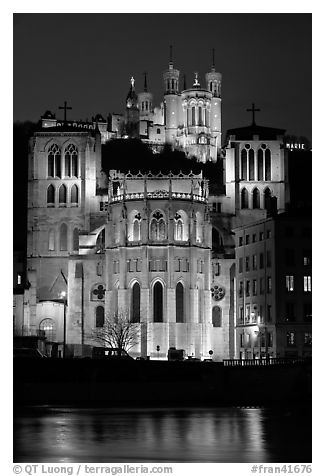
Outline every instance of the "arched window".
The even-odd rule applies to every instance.
[[[198,119],[198,125],[201,126],[203,125],[202,107],[200,106],[198,109],[199,116]]]
[[[133,222],[133,237],[132,235],[133,241],[140,241],[141,237],[141,225],[140,218],[135,218]]]
[[[75,183],[71,188],[71,204],[73,205],[77,205],[79,200],[79,192],[78,187]]]
[[[48,186],[47,193],[47,207],[54,207],[55,203],[55,188],[52,184]]]
[[[161,283],[162,282],[157,281],[154,285],[153,290],[153,321],[156,322],[163,322],[163,287]]]
[[[195,124],[195,109],[194,105],[191,109],[192,113],[192,118],[191,125],[194,126]]]
[[[256,187],[253,191],[253,209],[259,209],[260,207],[260,193],[258,189]]]
[[[266,210],[270,210],[271,208],[271,192],[269,188],[266,188],[264,192],[264,207]]]
[[[248,207],[248,192],[246,188],[243,188],[241,192],[241,208],[243,209],[247,209]]]
[[[72,176],[77,177],[78,175],[78,152],[76,147],[72,144],[71,144],[66,147],[64,155],[65,159],[65,175],[66,177],[70,177]]]
[[[55,229],[54,231],[53,229],[49,231],[48,240],[48,250],[50,251],[54,251],[55,249]]]
[[[214,306],[212,309],[212,321],[213,327],[221,327],[222,325],[222,311],[220,307],[218,306]]]
[[[78,228],[74,228],[73,233],[73,251],[78,251],[79,249],[79,230]]]
[[[216,228],[212,228],[212,250],[216,252],[222,252],[224,251],[223,242],[222,236]]]
[[[241,154],[241,179],[243,180],[247,180],[247,151],[246,149],[242,149]]]
[[[201,243],[202,243],[203,239],[203,221],[201,213],[197,212],[196,215],[196,242]]]
[[[59,189],[59,206],[66,206],[67,200],[67,190],[65,185],[63,184],[62,184]]]
[[[51,177],[61,177],[61,153],[59,148],[56,144],[52,144],[48,151],[48,176]]]
[[[181,217],[178,213],[176,213],[175,218],[175,231],[174,236],[175,234],[175,240],[179,241],[183,241],[184,239],[184,225],[183,221]]]
[[[160,241],[166,239],[166,224],[162,214],[160,211],[156,211],[153,215],[153,217],[150,224],[150,235],[152,240]]]
[[[254,180],[255,178],[255,171],[254,169],[255,165],[254,160],[254,151],[253,149],[249,149],[249,180]]]
[[[269,149],[266,149],[265,152],[265,180],[267,181],[271,180],[271,153]]]
[[[66,224],[64,222],[60,227],[60,251],[67,251],[67,239],[68,229]]]
[[[95,313],[96,321],[96,328],[105,326],[104,325],[104,307],[102,306],[97,306],[96,309]]]
[[[50,318],[43,319],[40,323],[39,329],[45,333],[45,336],[48,342],[53,342],[56,340],[56,329],[54,320]]]
[[[131,304],[131,308],[130,312],[131,318],[131,322],[140,322],[140,295],[141,291],[140,286],[138,282],[135,282],[133,286],[132,285]]]
[[[176,321],[177,323],[181,323],[185,322],[184,313],[184,288],[182,284],[179,281],[176,287]]]
[[[258,151],[258,180],[261,181],[264,179],[263,168],[263,151],[264,150],[260,149]]]

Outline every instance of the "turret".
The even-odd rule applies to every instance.
[[[179,105],[180,101],[179,88],[179,81],[180,71],[174,68],[172,56],[172,47],[170,47],[170,57],[169,66],[168,70],[164,71],[163,75],[165,91],[164,95],[165,109],[166,140],[169,143],[174,143],[176,136],[179,119],[178,117],[179,113]]]
[[[210,120],[211,133],[212,137],[215,137],[217,148],[218,155],[220,154],[221,146],[221,88],[222,74],[215,70],[215,65],[214,50],[213,48],[212,55],[212,64],[211,71],[205,74],[206,80],[206,87],[212,94]]]
[[[139,136],[139,114],[138,101],[138,97],[135,91],[135,81],[133,77],[131,77],[130,84],[130,88],[128,94],[126,98],[126,111],[125,132],[128,137],[133,138]]]
[[[138,94],[138,102],[139,106],[140,120],[152,120],[153,110],[153,97],[152,93],[148,91],[147,78],[147,73],[144,73],[144,86],[143,91]]]

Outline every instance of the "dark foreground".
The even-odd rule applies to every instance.
[[[14,462],[54,462],[58,463],[87,462],[107,463],[118,462],[158,462],[166,466],[167,462],[262,463],[311,463],[311,414],[310,407],[302,406],[262,408],[217,407],[211,408],[194,407],[176,408],[137,408],[133,407],[115,408],[87,408],[43,406],[16,409],[14,421]]]
[[[17,406],[26,405],[69,405],[110,407],[115,406],[211,406],[286,406],[309,404],[311,399],[311,364],[287,365],[252,367],[225,367],[220,363],[204,362],[111,361],[84,359],[77,360],[43,359],[14,359],[14,402]]]

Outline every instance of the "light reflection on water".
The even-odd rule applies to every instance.
[[[304,410],[294,411],[274,409],[248,408],[194,408],[178,409],[174,408],[116,409],[93,409],[38,407],[31,411],[17,414],[14,420],[14,462],[150,462],[160,461],[181,462],[282,462],[311,462],[311,441],[309,413]]]

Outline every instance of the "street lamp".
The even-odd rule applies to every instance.
[[[64,306],[63,325],[63,358],[65,358],[66,342],[66,313],[67,299],[67,295],[66,291],[62,291],[60,294],[60,298],[62,299]]]

